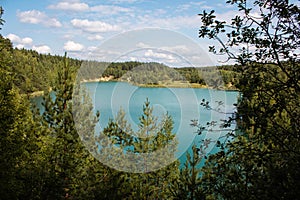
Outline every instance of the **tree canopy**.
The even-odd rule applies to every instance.
[[[261,199],[265,198],[280,199],[298,199],[300,186],[299,177],[300,158],[299,133],[299,125],[300,117],[299,113],[300,87],[299,77],[300,73],[299,52],[300,20],[300,14],[298,6],[285,1],[254,1],[252,5],[250,1],[240,0],[226,2],[235,6],[239,12],[230,22],[218,20],[213,11],[200,13],[202,24],[199,31],[199,37],[217,40],[221,46],[211,46],[210,51],[216,54],[227,55],[228,59],[236,61],[238,65],[236,70],[242,72],[237,87],[243,96],[238,105],[238,126],[239,132],[235,134],[233,141],[228,143],[226,148],[208,159],[203,169],[202,184],[203,192],[207,198],[220,199]],[[236,47],[240,51],[235,51]]]

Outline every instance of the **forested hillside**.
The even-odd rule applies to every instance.
[[[237,81],[238,73],[230,66],[222,66],[218,71],[209,67],[203,68],[185,67],[187,68],[175,68],[175,70],[168,69],[169,67],[162,64],[156,63],[129,62],[113,63],[90,61],[86,65],[86,61],[70,58],[68,58],[68,62],[73,69],[77,71],[82,65],[84,62],[81,72],[81,79],[92,80],[112,76],[114,80],[127,81],[129,74],[135,74],[131,79],[131,83],[140,84],[146,83],[151,84],[158,84],[158,81],[166,81],[170,80],[175,81],[186,81],[190,83],[197,83],[204,86],[206,85],[205,81],[202,76],[211,76],[211,79],[218,77],[220,72],[223,78],[225,85],[225,89],[228,84],[234,85]],[[61,64],[64,58],[61,56],[40,54],[33,50],[21,49],[13,48],[12,43],[7,39],[0,35],[0,39],[2,52],[1,62],[7,62],[8,64],[5,69],[6,70],[14,74],[14,84],[19,88],[21,93],[28,94],[38,91],[45,91],[54,86],[58,71],[62,67]],[[144,70],[133,70],[137,67]],[[153,76],[149,76],[148,72],[152,72]],[[236,87],[228,87],[228,89],[233,89]],[[147,65],[149,69],[146,71]]]
[[[19,88],[21,92],[26,94],[31,93],[35,91],[41,91],[49,89],[49,87],[53,86],[57,77],[58,69],[62,67],[60,63],[64,60],[62,56],[57,56],[41,54],[37,53],[36,51],[23,49],[17,49],[13,48],[12,43],[7,39],[0,35],[1,54],[1,58],[2,68],[9,72],[13,74],[14,78],[14,84]],[[80,67],[81,61],[73,59],[69,59],[70,64],[77,69]]]

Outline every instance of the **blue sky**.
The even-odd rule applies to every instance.
[[[196,43],[206,52],[211,41],[200,39],[198,37],[198,29],[200,25],[200,18],[196,15],[204,10],[209,10],[214,9],[222,19],[228,19],[236,13],[232,6],[225,4],[226,0],[187,1],[179,0],[168,1],[148,0],[110,0],[106,1],[92,0],[30,0],[26,1],[14,0],[2,0],[1,4],[4,9],[4,13],[3,18],[6,22],[2,28],[1,33],[4,37],[11,39],[15,47],[19,48],[34,49],[41,53],[47,53],[63,55],[66,50],[71,57],[84,58],[111,38],[127,31],[146,28],[163,28],[186,36]],[[154,54],[152,49],[152,57],[163,57],[158,53]],[[209,55],[211,60],[215,63],[215,58]],[[140,46],[148,44],[139,43]]]

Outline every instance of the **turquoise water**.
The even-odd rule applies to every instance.
[[[191,120],[197,119],[202,125],[206,125],[207,122],[214,121],[220,121],[220,119],[225,119],[229,116],[208,110],[201,106],[200,103],[203,99],[210,102],[212,107],[217,108],[224,112],[232,112],[234,108],[233,104],[237,102],[238,92],[232,91],[225,91],[195,88],[155,88],[137,87],[124,82],[101,82],[99,83],[87,83],[85,84],[92,98],[95,109],[100,111],[100,126],[97,128],[102,130],[107,124],[109,120],[115,117],[120,108],[124,109],[127,115],[126,118],[134,130],[138,129],[139,118],[142,114],[143,105],[147,98],[148,98],[153,108],[153,113],[159,119],[164,114],[168,112],[172,117],[174,121],[174,129],[173,131],[176,135],[178,142],[178,149],[176,155],[182,163],[185,161],[185,156],[186,152],[191,150],[191,146],[195,144],[199,146],[203,139],[209,139],[213,141],[206,150],[207,154],[217,151],[215,147],[215,142],[220,136],[225,134],[225,132],[219,131],[211,131],[205,132],[200,136],[196,134],[197,129],[191,126]],[[224,104],[220,106],[218,105],[221,100]]]
[[[237,102],[238,92],[234,91],[225,91],[195,88],[153,88],[137,87],[124,82],[100,82],[98,83],[85,83],[93,102],[95,112],[100,110],[100,120],[97,126],[97,132],[101,131],[107,124],[109,119],[113,119],[121,107],[126,113],[126,119],[134,130],[138,129],[139,118],[143,112],[142,108],[147,97],[153,107],[153,113],[159,120],[167,112],[172,116],[174,123],[174,132],[178,141],[178,149],[175,156],[180,160],[182,165],[185,161],[187,152],[191,152],[191,146],[195,143],[198,147],[204,139],[208,139],[212,141],[205,150],[207,154],[218,151],[215,144],[219,137],[227,133],[223,131],[207,131],[199,136],[196,134],[197,129],[191,126],[191,120],[198,120],[202,126],[208,122],[215,121],[220,122],[220,119],[227,119],[228,115],[223,114],[205,109],[204,107],[200,106],[200,102],[204,99],[210,102],[211,106],[215,108],[219,108],[223,112],[231,112],[236,108],[232,105]],[[43,107],[41,106],[42,98],[38,97],[33,100],[43,112]],[[218,104],[222,101],[222,105]],[[214,129],[218,129],[217,125]]]

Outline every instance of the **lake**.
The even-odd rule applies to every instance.
[[[186,158],[186,153],[191,151],[192,144],[199,146],[204,139],[209,139],[212,141],[206,150],[207,154],[212,153],[217,151],[215,144],[219,137],[227,133],[219,130],[215,131],[213,130],[204,132],[199,137],[196,132],[197,128],[191,126],[191,120],[198,120],[201,125],[205,125],[209,122],[214,121],[220,122],[221,119],[227,119],[228,115],[206,109],[200,105],[202,99],[208,100],[213,108],[218,108],[223,112],[232,112],[236,108],[232,105],[237,102],[239,93],[236,91],[230,91],[196,88],[161,88],[139,87],[131,85],[125,82],[92,82],[88,83],[84,83],[88,90],[94,106],[94,111],[100,111],[100,120],[97,126],[97,132],[101,131],[108,123],[109,119],[113,119],[121,108],[127,113],[126,118],[134,130],[138,130],[139,117],[142,115],[144,102],[148,99],[153,107],[153,114],[158,117],[158,121],[166,113],[172,116],[174,123],[174,132],[178,141],[178,147],[176,155],[183,165]],[[34,100],[39,106],[43,98],[39,97]],[[218,129],[218,125],[214,128]]]
[[[127,115],[127,119],[134,130],[138,130],[139,117],[142,115],[144,102],[148,98],[153,108],[153,114],[159,118],[167,112],[171,115],[174,121],[174,132],[176,135],[178,142],[178,148],[176,156],[183,163],[185,159],[185,154],[188,150],[190,151],[193,144],[199,145],[202,140],[211,138],[212,141],[215,141],[222,135],[224,135],[224,131],[215,131],[205,132],[200,136],[196,134],[197,129],[191,126],[191,121],[196,119],[203,125],[211,121],[220,121],[220,119],[226,119],[228,116],[217,112],[205,109],[203,106],[200,106],[202,99],[210,102],[212,107],[219,107],[221,111],[228,112],[232,112],[236,108],[232,105],[237,102],[238,92],[234,91],[227,91],[207,89],[197,88],[161,88],[139,87],[131,85],[125,82],[101,82],[97,83],[85,83],[86,86],[92,98],[95,109],[100,111],[100,125],[99,129],[103,129],[107,124],[109,120],[115,117],[120,108],[124,109]],[[207,153],[217,151],[214,144],[216,143],[212,142],[207,150]],[[221,100],[224,105],[220,105]]]

